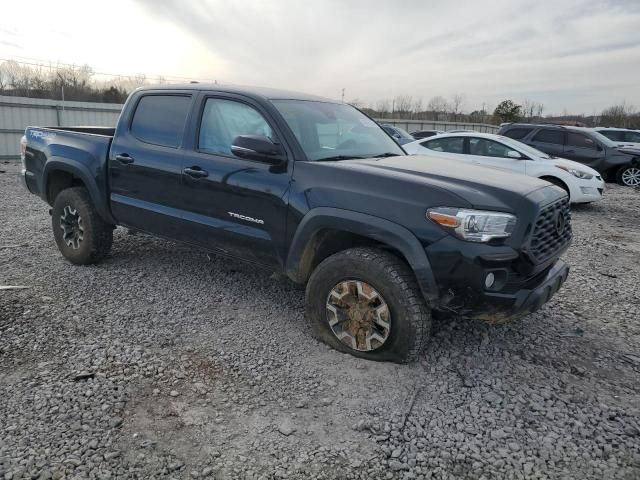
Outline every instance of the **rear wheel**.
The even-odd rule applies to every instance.
[[[620,185],[627,186],[632,186],[636,187],[640,186],[640,166],[626,166],[618,170],[617,180]]]
[[[371,248],[355,248],[340,252],[326,259],[313,271],[306,290],[306,303],[307,315],[313,323],[319,339],[336,349],[363,358],[379,361],[407,362],[416,360],[425,347],[430,332],[431,315],[418,286],[413,273],[403,260],[385,251]]]
[[[73,263],[82,265],[96,263],[106,256],[111,247],[113,239],[113,226],[104,221],[97,213],[85,188],[81,187],[74,187],[61,191],[55,199],[52,211],[52,226],[56,243],[63,256]]]

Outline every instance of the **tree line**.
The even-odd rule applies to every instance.
[[[449,98],[434,96],[424,103],[422,98],[408,95],[400,95],[368,104],[356,99],[349,102],[376,119],[402,119],[451,122],[484,123],[495,124],[520,121],[531,122],[559,123],[591,127],[604,126],[640,129],[640,112],[634,107],[623,102],[604,109],[599,115],[571,115],[566,113],[560,116],[545,115],[545,105],[539,102],[528,100],[518,103],[510,99],[502,101],[494,108],[483,104],[482,108],[469,111],[467,107],[467,96],[463,93],[456,93]],[[56,65],[46,66],[8,60],[0,63],[0,95],[31,97],[35,98],[113,103],[124,103],[129,93],[136,88],[152,82],[145,75],[127,76],[113,76],[107,80],[100,80],[90,66]],[[154,78],[152,83],[165,83],[165,78]]]

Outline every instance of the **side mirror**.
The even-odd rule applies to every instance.
[[[235,156],[246,159],[258,161],[274,165],[283,164],[286,160],[286,155],[281,145],[273,142],[271,139],[265,136],[251,135],[239,135],[233,141],[231,147],[231,151]]]
[[[521,154],[518,152],[514,150],[509,150],[507,153],[507,157],[514,159],[521,159],[523,158]]]

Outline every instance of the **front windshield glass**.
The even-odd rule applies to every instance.
[[[505,144],[512,147],[517,150],[534,159],[537,158],[549,159],[552,158],[550,155],[521,142],[510,138],[510,137],[501,136],[500,140]]]
[[[596,131],[592,131],[591,134],[595,136],[593,137],[600,142],[608,147],[616,147],[621,143],[625,143],[623,142],[615,142],[600,133]]]
[[[399,133],[401,137],[407,139],[414,140],[414,138],[405,130],[399,127],[395,126],[392,127]]]
[[[390,155],[405,155],[402,149],[372,120],[350,105],[315,101],[289,100],[271,100],[274,105],[283,117],[299,142],[308,159],[313,161],[326,160],[338,160],[352,158],[363,158]]]

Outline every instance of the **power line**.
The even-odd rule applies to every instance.
[[[184,77],[169,75],[160,75],[140,74],[142,73],[134,74],[111,73],[103,72],[99,72],[92,69],[91,72],[94,75],[101,75],[121,78],[122,77],[129,78],[143,75],[147,78],[152,79],[157,79],[188,81],[197,80],[197,81],[214,83],[218,81],[214,80],[189,77]],[[41,67],[51,69],[61,66],[76,68],[83,66],[83,65],[72,64],[63,62],[55,62],[55,66],[52,61],[48,64],[42,60],[30,59],[27,57],[15,57],[18,58],[25,58],[35,61],[30,62],[22,60],[17,60],[14,58],[0,58],[0,61],[11,61],[21,65],[25,65]]]

